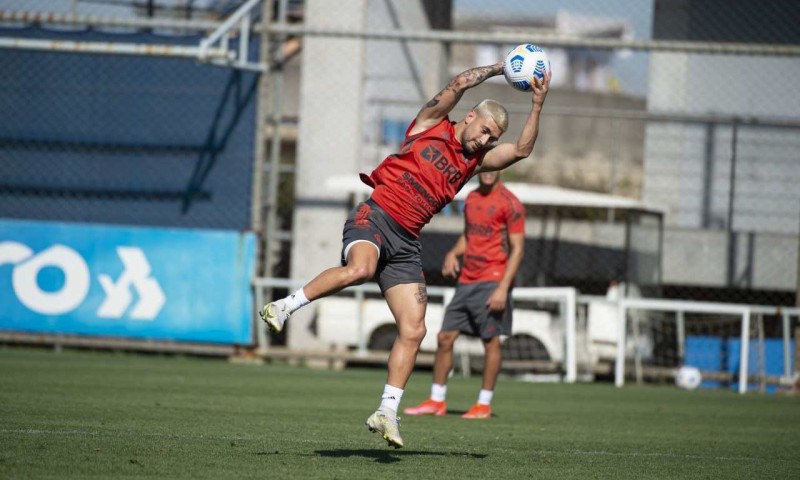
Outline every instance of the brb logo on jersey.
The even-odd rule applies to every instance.
[[[462,174],[456,166],[451,164],[448,160],[439,150],[434,147],[429,145],[420,153],[421,157],[431,164],[441,173],[447,178],[450,184],[455,184],[461,179]]]
[[[18,300],[30,310],[45,315],[58,315],[67,313],[79,307],[89,294],[91,279],[89,268],[84,258],[76,250],[64,245],[56,244],[37,253],[23,243],[9,241],[0,243],[0,267],[12,264],[12,288]],[[151,266],[141,249],[134,247],[117,247],[116,252],[123,266],[123,271],[116,280],[105,274],[99,274],[97,278],[106,296],[97,311],[97,316],[103,318],[122,318],[133,302],[132,288],[138,292],[138,300],[130,311],[130,318],[137,320],[153,320],[165,305],[166,298],[158,282],[151,275]],[[40,275],[44,269],[60,269],[64,284],[53,291],[43,289],[40,284]]]

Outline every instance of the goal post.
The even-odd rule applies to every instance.
[[[750,311],[747,306],[742,306],[718,303],[671,300],[641,299],[621,299],[618,304],[618,331],[617,354],[615,369],[615,386],[620,387],[624,386],[628,337],[628,311],[637,310],[678,313],[678,320],[685,319],[683,314],[690,313],[733,315],[740,319],[740,338],[738,382],[738,390],[740,394],[746,393],[747,387],[749,351]],[[685,347],[685,325],[683,321],[678,321],[678,332],[680,349]],[[634,361],[640,361],[640,355],[636,352]],[[633,319],[634,326],[639,325],[639,319]],[[638,342],[638,337],[633,339]]]
[[[564,323],[564,360],[565,374],[564,381],[568,383],[575,383],[577,379],[577,360],[576,351],[577,345],[576,336],[576,312],[577,290],[571,287],[517,287],[512,291],[513,299],[518,300],[548,300],[559,303],[560,314]]]
[[[623,299],[617,303],[617,355],[615,365],[615,384],[619,387],[623,386],[627,378],[635,377],[638,384],[646,376],[650,379],[672,378],[677,368],[684,365],[692,365],[702,370],[706,386],[736,381],[738,393],[743,394],[756,384],[761,392],[776,387],[790,384],[791,360],[791,317],[800,315],[800,309],[771,306],[651,299]],[[633,375],[626,370],[633,368]]]

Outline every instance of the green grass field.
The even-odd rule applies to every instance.
[[[377,406],[385,377],[381,369],[335,372],[285,366],[238,365],[215,359],[68,351],[60,352],[0,347],[0,478],[129,477],[188,478],[560,478],[800,478],[800,399],[753,394],[744,396],[718,391],[683,392],[670,387],[616,388],[606,384],[535,384],[506,380],[499,383],[494,402],[495,418],[488,421],[465,421],[457,415],[475,400],[480,380],[453,378],[449,388],[450,415],[438,418],[403,417],[401,427],[407,448],[391,450],[377,434],[369,434],[363,422]],[[416,372],[405,392],[404,407],[428,395],[430,372]]]

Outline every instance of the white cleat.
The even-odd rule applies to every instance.
[[[371,432],[378,432],[388,442],[389,446],[393,446],[396,448],[402,448],[404,445],[402,437],[400,436],[399,427],[400,418],[393,414],[379,409],[368,418],[365,422]]]
[[[265,305],[259,312],[259,314],[262,319],[267,325],[270,330],[277,333],[281,331],[286,321],[291,316],[287,306],[284,301],[280,300]]]

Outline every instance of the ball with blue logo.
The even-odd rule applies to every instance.
[[[543,79],[550,68],[550,62],[545,53],[540,47],[530,44],[523,44],[516,47],[509,52],[505,59],[504,66],[504,75],[509,84],[514,88],[521,91],[531,91],[534,77]]]

